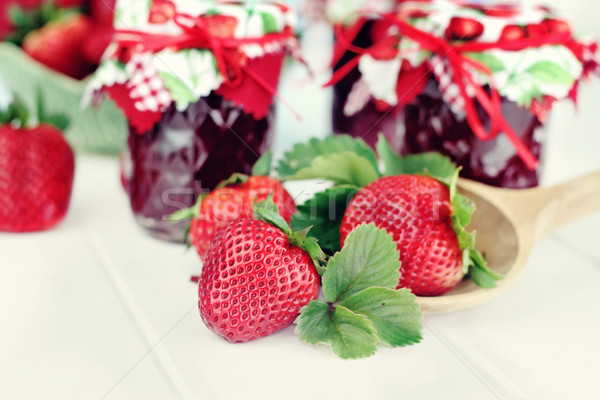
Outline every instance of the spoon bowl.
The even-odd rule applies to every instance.
[[[497,188],[464,179],[459,182],[459,191],[475,202],[476,210],[467,229],[476,232],[476,248],[486,256],[490,268],[504,277],[494,289],[483,289],[467,278],[444,295],[435,297],[417,297],[423,312],[430,313],[450,312],[474,306],[499,295],[514,284],[526,266],[529,254],[537,239],[559,227],[573,220],[600,209],[600,171],[553,187],[515,190]]]

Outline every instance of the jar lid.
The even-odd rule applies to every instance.
[[[336,31],[336,54],[341,55],[346,50],[356,53],[356,57],[335,72],[329,84],[335,84],[356,66],[362,74],[351,90],[344,108],[344,113],[349,116],[359,112],[372,98],[382,111],[398,104],[409,104],[423,91],[431,76],[436,80],[446,102],[459,119],[466,119],[476,136],[484,140],[492,139],[500,132],[506,134],[529,167],[534,168],[537,162],[518,139],[502,115],[500,104],[500,95],[529,110],[543,122],[554,101],[567,98],[576,99],[578,82],[592,72],[600,73],[597,43],[591,40],[577,40],[573,37],[570,25],[546,7],[534,6],[468,4],[449,0],[401,2],[393,13],[363,14],[349,27],[337,26]],[[368,21],[371,25],[370,33],[372,44],[369,48],[357,48],[351,44],[355,36]],[[480,105],[491,119],[491,129],[484,129],[475,106]]]
[[[107,93],[124,112],[130,123],[141,132],[148,130],[161,118],[164,111],[173,104],[181,111],[185,110],[189,105],[214,92],[237,105],[257,119],[264,117],[272,104],[285,54],[289,51],[297,52],[298,46],[294,33],[295,15],[286,5],[276,3],[184,0],[118,0],[116,5],[115,34],[103,57],[103,61],[89,82],[84,103],[88,104],[96,95]]]

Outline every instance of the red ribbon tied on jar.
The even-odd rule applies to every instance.
[[[501,108],[501,98],[492,78],[492,71],[485,65],[466,56],[467,52],[481,52],[495,49],[499,50],[516,51],[548,45],[560,45],[569,48],[581,61],[581,44],[576,42],[569,31],[545,34],[533,37],[502,39],[492,42],[450,41],[419,29],[403,20],[397,14],[377,14],[376,17],[397,28],[397,32],[381,39],[370,48],[359,48],[351,43],[358,30],[355,25],[350,31],[352,36],[348,37],[341,25],[336,26],[336,39],[348,50],[358,55],[335,71],[325,86],[334,85],[342,79],[352,70],[358,66],[361,55],[372,55],[375,59],[382,51],[384,46],[393,46],[397,49],[400,38],[405,37],[414,41],[424,50],[428,51],[442,60],[446,60],[449,66],[453,83],[458,87],[460,97],[463,101],[465,116],[475,136],[481,140],[491,140],[501,132],[505,134],[526,166],[534,171],[538,164],[538,160],[521,140],[504,117]],[[479,71],[489,78],[488,90],[484,89],[475,79],[472,71]],[[490,119],[490,129],[486,130],[477,112],[476,103],[481,106]],[[419,80],[426,80],[429,75],[427,71]],[[418,86],[417,81],[411,86]]]

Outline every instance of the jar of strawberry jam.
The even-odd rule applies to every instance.
[[[286,6],[273,3],[210,3],[206,2],[153,0],[148,1],[119,1],[115,37],[90,85],[92,94],[106,93],[122,108],[129,121],[129,138],[121,160],[123,167],[123,183],[129,195],[131,207],[138,223],[152,235],[170,241],[182,241],[189,221],[171,222],[166,218],[177,210],[193,206],[200,195],[212,189],[234,173],[249,173],[253,164],[270,145],[273,135],[274,97],[285,54],[295,43],[291,23],[295,20]]]
[[[579,81],[593,71],[598,71],[597,44],[574,39],[569,25],[544,7],[520,7],[513,5],[481,6],[442,0],[427,2],[400,2],[392,13],[362,14],[351,23],[337,26],[334,72],[331,82],[334,91],[333,126],[335,133],[348,133],[374,146],[381,132],[400,154],[436,151],[445,154],[462,166],[461,176],[502,187],[515,188],[533,187],[539,184],[545,136],[544,126],[553,102],[569,98],[575,100]]]

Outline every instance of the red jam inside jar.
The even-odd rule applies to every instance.
[[[443,99],[437,83],[431,76],[425,89],[413,102],[405,106],[395,106],[387,111],[380,111],[372,99],[362,109],[352,116],[345,116],[343,109],[354,83],[362,76],[358,68],[354,68],[332,88],[334,96],[332,114],[333,132],[339,134],[346,134],[363,139],[374,148],[379,134],[383,133],[394,149],[403,155],[432,151],[436,151],[448,156],[462,167],[461,176],[496,186],[508,188],[525,188],[538,186],[540,178],[540,166],[535,170],[531,170],[526,166],[510,143],[502,133],[492,140],[483,141],[476,138],[467,121],[457,117]],[[502,114],[520,139],[534,156],[539,160],[542,156],[544,134],[543,125],[538,118],[512,101],[502,98]],[[363,27],[353,41],[354,46],[366,49],[372,45],[371,34],[372,22],[368,21]],[[357,54],[347,50],[334,67],[334,71],[339,69]],[[486,129],[490,128],[489,117],[478,105],[478,115]]]
[[[190,105],[187,109],[181,112],[172,104],[164,113],[161,120],[149,131],[141,133],[131,126],[128,142],[128,171],[125,181],[132,209],[138,223],[152,235],[162,239],[177,242],[183,241],[189,221],[171,222],[164,219],[179,209],[193,206],[199,195],[213,189],[222,181],[235,172],[248,174],[258,158],[271,145],[274,107],[264,118],[257,119],[218,95],[212,94]]]

